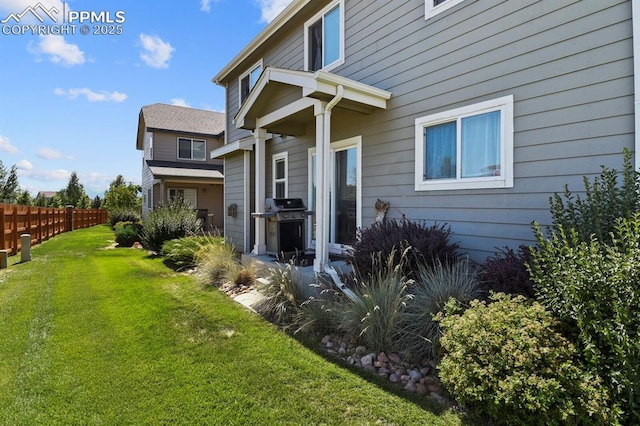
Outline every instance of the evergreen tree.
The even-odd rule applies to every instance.
[[[28,190],[21,190],[17,199],[17,204],[22,205],[30,206],[33,205],[33,199],[30,194]]]
[[[74,171],[71,175],[66,188],[58,192],[63,206],[71,205],[77,208],[87,208],[90,206],[91,202],[85,191],[83,186],[80,182],[76,172]]]
[[[0,203],[16,203],[19,193],[19,187],[17,173],[17,169],[15,165],[8,170],[4,166],[0,159]]]

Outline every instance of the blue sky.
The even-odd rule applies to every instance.
[[[64,4],[59,0],[0,0],[0,29],[0,86],[0,159],[7,168],[15,164],[18,168],[20,186],[35,195],[38,191],[56,191],[65,187],[72,171],[76,171],[89,196],[102,195],[112,180],[121,173],[128,182],[140,183],[141,167],[141,152],[135,149],[138,114],[142,106],[159,102],[224,112],[224,89],[211,83],[211,78],[280,12],[291,0],[191,0],[179,2],[136,1],[70,0]],[[33,34],[30,25],[44,25],[48,35]],[[83,36],[81,25],[88,25],[89,33]],[[67,22],[62,24],[62,10],[67,11]],[[31,10],[35,10],[44,22],[39,22]],[[96,35],[93,31],[104,31],[112,34]],[[81,12],[86,12],[85,21],[80,23]],[[47,16],[46,11],[57,19],[57,23]]]

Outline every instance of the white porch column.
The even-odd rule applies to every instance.
[[[262,128],[258,128],[253,132],[255,140],[255,206],[256,212],[264,212],[265,207],[266,187],[266,154],[265,152],[266,130]],[[260,255],[266,253],[266,231],[265,218],[261,218],[255,217],[255,241],[253,254]]]
[[[325,114],[326,102],[320,102],[314,106],[314,113],[316,121],[316,188],[315,213],[316,217],[316,252],[314,262],[314,272],[323,272],[323,265],[328,264],[329,220],[329,152],[330,144],[326,143],[325,139]]]

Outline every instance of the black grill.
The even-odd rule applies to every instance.
[[[267,218],[267,252],[278,256],[282,255],[289,256],[303,253],[305,248],[305,219],[308,214],[302,198],[267,198],[265,201],[266,210],[263,216]]]

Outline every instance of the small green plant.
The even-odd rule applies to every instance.
[[[632,154],[626,147],[623,154],[623,168],[621,173],[615,170],[602,166],[601,175],[594,177],[592,184],[587,177],[583,178],[585,194],[584,198],[573,194],[566,185],[563,196],[556,194],[550,198],[550,208],[553,220],[553,228],[556,232],[561,228],[567,231],[572,228],[577,234],[579,241],[590,242],[592,234],[600,242],[607,243],[611,241],[610,236],[617,218],[630,218],[633,213],[640,210],[640,173],[635,171],[632,161]],[[621,184],[619,180],[620,174],[622,178]]]
[[[114,229],[116,238],[116,243],[121,247],[130,247],[140,240],[141,225],[137,223],[127,222],[120,222],[115,225]]]
[[[197,217],[197,213],[193,209],[191,205],[178,198],[167,205],[158,207],[151,212],[146,218],[143,223],[143,228],[141,236],[143,245],[147,248],[158,253],[162,248],[164,242],[174,239],[183,237],[198,232],[200,228],[200,221]]]
[[[256,308],[265,318],[277,325],[288,327],[293,324],[300,311],[301,306],[305,299],[303,292],[295,282],[292,275],[293,263],[287,263],[275,267],[271,269],[267,279],[257,285],[258,289],[262,294],[264,298]]]
[[[599,377],[590,373],[580,362],[576,348],[556,330],[557,324],[552,315],[536,302],[530,302],[520,296],[515,297],[500,294],[492,296],[489,306],[484,302],[472,301],[469,308],[460,314],[460,306],[453,302],[447,305],[446,314],[438,317],[445,332],[440,341],[445,354],[439,365],[440,379],[455,398],[477,415],[490,415],[498,424],[515,425],[605,424],[616,424],[618,413]]]
[[[640,329],[640,316],[638,312],[640,305],[640,214],[635,212],[630,219],[618,219],[607,243],[600,242],[594,235],[589,242],[582,241],[582,236],[574,229],[564,230],[562,226],[550,239],[545,239],[540,228],[535,228],[539,249],[533,252],[530,267],[538,300],[566,324],[578,330],[578,342],[583,356],[593,369],[600,372],[611,393],[620,404],[629,424],[640,424]]]
[[[239,261],[236,249],[230,244],[226,243],[220,239],[210,244],[203,245],[195,254],[195,262],[197,266],[197,276],[204,285],[213,285],[217,287],[221,287],[227,283],[235,281],[235,278],[242,268]]]
[[[349,336],[357,339],[369,348],[376,350],[395,351],[403,322],[403,314],[411,297],[407,292],[407,287],[414,282],[403,273],[404,264],[409,248],[396,259],[397,254],[394,249],[386,259],[381,253],[376,254],[372,260],[373,272],[357,276],[354,292],[358,298],[354,301],[350,300],[339,306],[339,329]]]
[[[178,268],[184,268],[191,267],[196,265],[196,253],[208,245],[224,243],[222,237],[206,236],[208,235],[200,236],[194,235],[167,241],[162,245],[161,255]]]
[[[120,222],[124,222],[139,223],[141,219],[139,212],[130,209],[118,208],[115,208],[108,210],[108,220],[110,225],[112,229],[115,229],[116,224]]]
[[[431,265],[420,265],[415,283],[409,286],[408,291],[412,294],[403,313],[403,327],[399,341],[400,351],[406,359],[420,360],[427,356],[435,360],[439,338],[442,332],[438,322],[434,320],[435,316],[444,309],[447,302],[452,298],[465,305],[482,295],[475,273],[470,270],[468,260],[464,259],[455,263],[442,263],[438,261]]]
[[[370,227],[360,230],[351,255],[351,260],[361,276],[378,273],[375,268],[384,267],[393,252],[406,252],[403,256],[402,272],[411,279],[419,264],[430,263],[437,261],[445,263],[457,261],[459,244],[450,242],[452,232],[448,226],[439,224],[428,226],[406,220],[399,221],[391,220],[383,222],[375,223]],[[373,265],[377,257],[377,253],[381,254],[382,265]],[[395,263],[388,265],[394,268],[401,260],[396,256]]]

